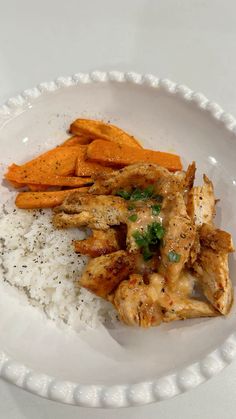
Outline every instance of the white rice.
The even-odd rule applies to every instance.
[[[13,202],[9,201],[0,209],[0,249],[1,276],[2,280],[17,288],[22,293],[26,294],[29,302],[43,310],[49,318],[60,324],[64,322],[76,330],[86,327],[95,327],[100,321],[105,322],[110,316],[114,317],[114,313],[110,304],[92,294],[88,291],[78,286],[78,279],[87,262],[87,258],[74,253],[71,243],[73,239],[83,239],[86,233],[78,229],[58,230],[54,229],[51,222],[52,215],[51,210],[35,210],[31,211],[16,209]]]

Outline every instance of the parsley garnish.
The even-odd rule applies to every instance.
[[[137,188],[131,193],[130,200],[138,201],[139,200],[145,200],[152,197],[154,191],[154,187],[153,185],[149,185],[147,188],[143,189]]]
[[[150,199],[151,198],[161,203],[163,199],[164,198],[160,195],[154,194],[154,185],[149,185],[148,187],[144,189],[138,188],[134,189],[134,190],[129,192],[124,190],[118,190],[116,193],[116,195],[121,196],[123,199],[128,200],[134,201]]]
[[[173,263],[176,263],[180,261],[181,255],[177,253],[174,251],[169,251],[168,256],[169,261]]]
[[[150,208],[152,209],[152,214],[156,216],[159,215],[159,214],[161,210],[161,206],[159,205],[154,205]]]
[[[137,221],[138,217],[137,214],[133,214],[129,216],[128,219],[133,222]]]
[[[153,256],[154,252],[153,252],[151,247],[154,246],[160,246],[161,242],[161,240],[163,237],[165,232],[164,229],[161,224],[157,222],[153,222],[152,224],[149,224],[147,230],[144,232],[138,231],[138,230],[133,233],[133,236],[137,245],[142,251],[143,257],[145,261],[150,259]]]
[[[123,199],[128,200],[130,199],[130,193],[128,191],[122,190],[120,190],[116,192],[116,196],[117,195],[123,198]]]

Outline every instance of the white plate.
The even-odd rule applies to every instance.
[[[1,284],[0,301],[0,356],[1,376],[23,388],[36,394],[66,403],[88,406],[117,407],[144,404],[169,398],[195,387],[221,370],[233,359],[236,351],[236,325],[235,306],[228,318],[199,319],[178,322],[146,330],[137,330],[120,325],[118,329],[108,330],[101,328],[76,334],[72,331],[59,329],[34,308],[19,300],[15,294],[7,292]],[[178,152],[183,157],[184,165],[196,159],[199,176],[204,172],[214,181],[217,197],[221,199],[217,214],[217,224],[236,235],[236,181],[235,166],[236,144],[235,140],[236,122],[232,116],[225,114],[219,106],[209,101],[201,94],[195,93],[186,87],[177,85],[167,80],[160,80],[150,75],[142,76],[132,73],[105,73],[95,72],[91,74],[78,74],[72,77],[61,78],[51,83],[45,83],[7,102],[0,110],[0,150],[1,162],[7,164],[32,157],[43,146],[46,150],[66,137],[65,131],[72,120],[78,117],[102,118],[118,125],[141,139],[146,147]],[[235,277],[236,267],[235,257],[230,257],[231,277]],[[5,187],[1,185],[1,199],[5,200],[9,193]]]

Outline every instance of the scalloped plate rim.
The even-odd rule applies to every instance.
[[[63,403],[87,407],[116,408],[143,405],[172,398],[195,387],[211,378],[232,362],[236,354],[236,333],[232,333],[220,347],[211,352],[199,361],[181,370],[156,380],[132,384],[125,384],[109,386],[101,385],[82,385],[72,382],[57,380],[53,377],[33,371],[26,366],[8,357],[4,352],[0,352],[0,376],[10,382],[38,396]],[[77,73],[68,77],[59,77],[54,81],[41,83],[35,87],[25,90],[20,94],[9,99],[0,108],[0,122],[10,119],[21,109],[25,110],[32,101],[45,93],[49,94],[57,89],[66,88],[77,84],[114,82],[140,84],[144,84],[153,88],[161,88],[173,95],[178,95],[187,102],[193,102],[203,110],[210,113],[213,118],[223,124],[227,130],[236,135],[236,119],[230,114],[225,112],[217,103],[209,101],[202,93],[193,91],[185,85],[175,83],[168,79],[161,79],[151,74],[141,74],[133,72],[114,71],[109,72],[95,71],[88,73]]]

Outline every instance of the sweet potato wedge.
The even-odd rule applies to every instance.
[[[69,138],[61,144],[61,146],[65,146],[80,145],[86,145],[90,143],[93,140],[85,136],[76,136],[76,135]]]
[[[176,171],[182,169],[182,164],[179,156],[173,154],[162,152],[145,149],[131,147],[124,145],[106,141],[101,140],[97,140],[88,145],[87,151],[87,158],[91,161],[104,165],[108,166],[119,167],[141,162],[148,163],[154,163],[166,168],[171,171]]]
[[[137,148],[142,148],[138,140],[121,129],[113,125],[107,124],[101,121],[95,120],[81,119],[77,119],[71,124],[70,128],[70,132],[75,135],[83,135],[88,137],[92,139],[101,139],[111,141],[119,144],[126,145]]]
[[[19,169],[15,168],[15,169],[8,172],[6,176],[7,180],[19,183],[32,184],[39,185],[62,186],[75,187],[86,186],[86,184],[92,183],[92,179],[89,177],[79,178],[81,177],[65,176],[60,176],[53,174],[49,174],[42,172],[33,172],[32,174],[28,171],[25,172]]]
[[[37,183],[41,184],[43,182],[30,182],[30,178],[34,179],[39,176],[48,177],[57,175],[60,176],[69,176],[75,173],[75,169],[77,157],[80,151],[80,145],[73,145],[75,146],[59,147],[55,148],[20,166],[14,164],[9,167],[8,171],[5,176],[6,179],[14,181],[20,183]],[[48,185],[51,185],[50,181]],[[25,179],[21,181],[18,180]]]
[[[83,193],[87,193],[88,188],[84,187],[79,189],[72,189],[60,191],[40,192],[22,192],[18,194],[16,198],[15,203],[18,208],[27,209],[35,209],[48,208],[52,208],[56,206],[61,205],[65,198],[70,194],[76,191]]]
[[[27,184],[28,187],[30,191],[34,192],[45,191],[51,186],[47,185],[33,184]]]
[[[112,169],[108,167],[103,166],[97,163],[92,162],[88,161],[85,160],[87,150],[87,146],[81,146],[80,149],[77,159],[75,171],[75,175],[78,176],[89,176],[93,177],[93,176],[98,174],[99,173],[106,173],[112,171]]]

